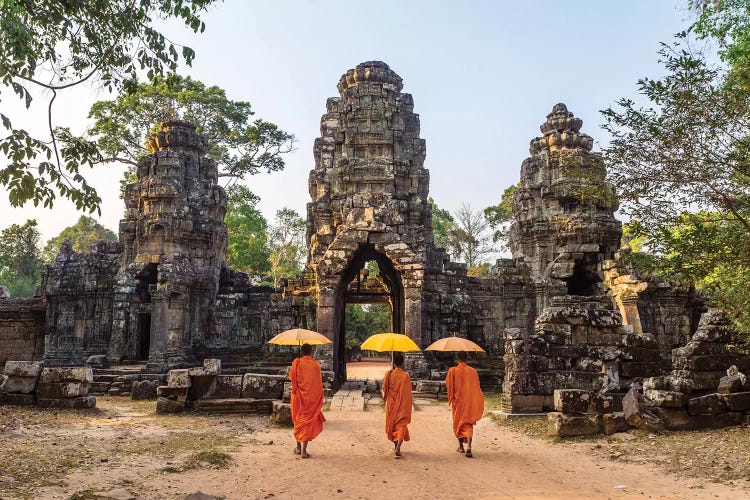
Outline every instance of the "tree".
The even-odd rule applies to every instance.
[[[228,206],[225,221],[228,231],[228,241],[227,262],[234,269],[248,273],[253,282],[259,282],[271,271],[270,252],[268,245],[268,223],[256,206],[261,199],[243,185],[236,185],[229,188],[228,193]]]
[[[116,100],[100,101],[92,106],[88,117],[96,120],[89,134],[96,139],[97,148],[107,156],[102,160],[122,162],[129,165],[131,174],[139,159],[146,154],[145,140],[149,134],[155,132],[161,122],[177,119],[189,121],[196,125],[197,131],[208,139],[208,156],[216,161],[220,170],[220,175],[240,179],[263,170],[269,172],[282,170],[284,166],[283,154],[293,151],[294,136],[279,129],[275,124],[259,119],[252,120],[253,112],[249,102],[228,100],[225,90],[217,86],[208,86],[199,81],[173,74],[164,77],[157,76],[147,83],[136,83],[127,93],[121,94]]]
[[[55,100],[66,90],[84,83],[95,84],[112,92],[132,89],[140,72],[145,71],[149,78],[176,70],[181,60],[190,65],[195,55],[193,49],[173,43],[155,28],[155,20],[176,19],[195,32],[201,32],[206,28],[199,15],[215,0],[117,0],[101,1],[79,0],[4,0],[0,5],[0,97],[14,92],[28,109],[39,93],[46,100],[48,137],[36,137],[27,131],[14,125],[12,117],[0,113],[0,122],[8,134],[0,140],[0,152],[7,157],[0,171],[0,185],[7,187],[10,204],[20,206],[28,201],[50,207],[58,195],[73,201],[80,210],[97,211],[101,200],[95,189],[87,183],[80,171],[82,166],[92,166],[102,159],[95,142],[69,136],[64,145],[59,144],[53,111]]]
[[[709,40],[718,46],[718,56],[728,65],[729,70],[726,81],[727,86],[746,92],[750,91],[750,4],[745,0],[722,0],[718,1],[698,0],[690,0],[689,4],[699,15],[698,20],[690,27],[701,39]]]
[[[92,243],[98,240],[113,241],[117,241],[118,237],[113,231],[103,226],[92,217],[82,215],[74,225],[67,227],[61,231],[59,235],[48,240],[43,250],[42,256],[45,262],[52,262],[55,258],[61,246],[66,239],[70,240],[72,248],[77,252],[88,252]]]
[[[492,238],[494,243],[501,242],[503,247],[507,247],[508,232],[513,216],[513,198],[518,186],[517,184],[510,186],[504,190],[499,204],[484,209],[484,215],[490,227],[494,232]]]
[[[392,311],[390,304],[378,303],[373,304],[347,304],[345,312],[346,346],[349,349],[356,349],[370,336],[374,334],[387,332],[391,330]]]
[[[433,198],[431,196],[428,200],[432,213],[432,225],[434,237],[434,242],[437,247],[446,249],[450,247],[449,232],[453,225],[454,221],[453,217],[448,210],[439,208]]]
[[[37,220],[31,219],[21,226],[14,224],[3,230],[0,234],[0,284],[7,286],[11,292],[11,296],[32,296],[40,282],[42,267],[42,262],[39,248],[40,234],[37,228]]]
[[[632,99],[620,99],[615,106],[602,112],[606,120],[604,127],[613,137],[604,152],[611,180],[618,190],[625,211],[632,219],[633,236],[640,238],[647,252],[636,252],[630,257],[646,269],[673,280],[694,285],[710,293],[712,302],[732,313],[739,325],[750,330],[750,289],[740,280],[750,274],[750,139],[750,94],[742,76],[750,66],[747,59],[720,53],[728,62],[727,66],[709,64],[710,57],[694,48],[689,32],[677,34],[674,43],[663,44],[659,53],[666,75],[659,79],[644,78],[638,82],[638,92],[649,104],[638,107]],[[714,7],[706,7],[694,29],[704,22],[701,37],[716,36],[720,47],[733,47],[747,43],[747,32],[735,33],[731,26],[709,20]],[[736,2],[717,2],[719,6],[740,5]]]
[[[307,248],[305,243],[306,221],[294,210],[286,208],[277,211],[274,223],[269,234],[270,262],[270,272],[274,287],[278,287],[280,279],[295,276],[301,272],[307,257]]]
[[[488,232],[488,223],[481,211],[474,211],[469,204],[463,204],[454,215],[454,223],[449,232],[449,241],[452,256],[457,259],[463,259],[470,269],[481,264],[485,257],[495,251],[490,242],[491,236]]]

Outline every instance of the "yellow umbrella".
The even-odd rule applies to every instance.
[[[479,352],[486,352],[480,346],[470,340],[455,336],[443,338],[436,341],[426,348],[426,350],[435,351],[456,351]]]
[[[332,342],[325,336],[317,332],[300,328],[283,331],[271,339],[266,343],[280,345],[297,345],[301,347],[303,343],[320,345],[323,344],[331,344]]]
[[[360,348],[363,350],[370,350],[382,352],[390,351],[393,365],[393,351],[405,352],[410,351],[420,351],[420,347],[406,335],[389,332],[372,335],[361,344]]]

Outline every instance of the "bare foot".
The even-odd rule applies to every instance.
[[[300,455],[301,452],[300,451],[298,448],[294,448],[293,451],[294,454],[296,455]]]
[[[305,452],[301,454],[301,458],[305,459],[310,458],[310,455],[307,453]]]
[[[465,453],[466,458],[472,458],[473,456],[471,450],[467,450]]]
[[[460,453],[465,453],[465,451],[463,447],[459,447],[456,451]]]
[[[402,458],[402,455],[400,451],[396,451],[395,453],[395,457],[393,458],[398,459]]]

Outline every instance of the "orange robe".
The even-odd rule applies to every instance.
[[[409,434],[407,425],[411,422],[412,404],[412,384],[409,374],[400,368],[397,367],[387,372],[383,380],[382,389],[386,406],[385,428],[389,441],[409,441]]]
[[[473,436],[473,426],[482,418],[484,411],[484,398],[480,387],[479,378],[476,370],[461,361],[456,367],[451,367],[447,373],[446,384],[449,404],[452,408],[453,426],[454,433],[457,438],[463,440]]]
[[[320,364],[310,356],[304,356],[293,361],[289,375],[292,385],[291,398],[290,402],[292,419],[294,424],[294,437],[297,442],[310,442],[322,432],[323,424],[326,420],[321,411],[324,400],[323,387]]]

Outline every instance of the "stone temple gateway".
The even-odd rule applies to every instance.
[[[247,275],[230,269],[226,262],[226,193],[218,184],[216,164],[205,156],[207,142],[189,122],[168,122],[148,141],[149,153],[137,167],[137,181],[127,187],[118,243],[96,242],[88,253],[76,253],[66,243],[45,273],[39,296],[32,299],[0,298],[0,361],[43,358],[47,365],[81,365],[94,355],[114,363],[143,362],[150,373],[199,364],[206,358],[218,358],[227,363],[256,363],[268,358],[267,339],[295,325],[316,329],[333,340],[333,350],[320,350],[340,384],[345,378],[345,308],[350,303],[389,303],[393,330],[407,334],[422,347],[454,332],[484,346],[489,355],[480,360],[483,384],[503,390],[503,402],[508,412],[550,409],[555,388],[624,392],[631,383],[672,371],[672,349],[685,345],[697,329],[704,302],[690,289],[676,288],[638,274],[620,259],[621,224],[613,217],[618,205],[599,155],[592,151],[593,139],[581,131],[583,122],[557,103],[540,127],[542,135],[530,141],[530,156],[522,163],[520,184],[514,199],[510,244],[513,259],[498,259],[487,278],[468,277],[465,264],[452,262],[445,250],[434,245],[425,144],[411,94],[403,93],[403,79],[384,63],[370,60],[346,72],[338,82],[339,95],[328,99],[314,150],[314,166],[309,175],[310,202],[307,207],[308,264],[302,274],[278,289],[252,286]],[[414,378],[440,377],[446,359],[419,352],[406,359]]]

